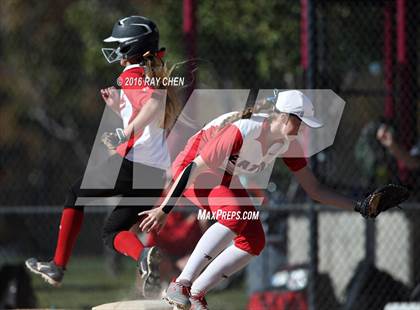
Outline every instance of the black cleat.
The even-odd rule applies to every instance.
[[[25,261],[26,267],[32,272],[39,275],[47,282],[52,285],[56,287],[60,286],[64,276],[64,270],[56,265],[53,261],[47,262],[40,262],[35,258],[30,258]]]
[[[159,267],[161,260],[161,255],[159,250],[156,246],[144,249],[139,260],[139,270],[141,277],[143,280],[143,286],[142,288],[144,297],[149,298],[155,298],[160,296],[162,288],[161,288]]]

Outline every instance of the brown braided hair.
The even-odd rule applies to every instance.
[[[241,119],[247,119],[251,118],[252,114],[257,113],[261,111],[268,110],[270,114],[268,118],[270,122],[273,116],[272,112],[274,112],[274,107],[272,102],[265,99],[261,99],[263,100],[258,100],[253,107],[246,107],[243,111],[239,111],[224,119],[219,128],[219,131],[229,124],[231,124]]]

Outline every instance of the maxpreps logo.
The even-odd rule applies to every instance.
[[[259,211],[225,211],[220,209],[215,212],[208,211],[206,210],[200,209],[198,212],[197,219],[200,220],[254,220],[258,220],[259,218]]]

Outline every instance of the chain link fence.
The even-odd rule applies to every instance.
[[[380,309],[388,302],[409,300],[416,282],[417,272],[415,249],[416,240],[412,233],[410,219],[407,214],[418,215],[418,204],[404,205],[404,212],[399,211],[386,213],[373,222],[366,221],[358,215],[318,205],[284,204],[279,208],[266,207],[261,210],[261,216],[267,236],[267,243],[264,252],[252,262],[245,271],[249,297],[261,291],[276,292],[279,296],[286,291],[303,292],[305,298],[314,293],[315,309]],[[42,211],[34,207],[24,207],[19,210],[10,208],[2,208],[2,237],[0,249],[1,264],[20,262],[22,258],[32,255],[47,257],[54,251],[60,207],[52,207]],[[74,252],[75,257],[69,266],[70,273],[77,273],[78,257],[107,257],[106,261],[100,260],[100,268],[109,274],[121,272],[122,262],[110,253],[104,250],[99,231],[108,212],[103,208],[95,207],[87,210],[83,229]],[[308,284],[313,258],[318,262],[315,272],[315,289],[312,293]],[[374,225],[375,234],[370,249],[366,232],[369,225]],[[239,280],[234,278],[223,284],[234,290],[243,277],[238,276]],[[48,295],[43,302],[50,303],[56,302],[52,295]],[[276,309],[276,303],[266,303],[266,309]],[[81,278],[73,284],[82,287],[84,282]],[[317,236],[312,235],[313,225],[317,225]],[[315,210],[316,222],[310,213],[311,207]],[[242,289],[241,298],[247,301],[247,296]],[[303,275],[293,274],[293,271],[303,270]],[[101,291],[104,288],[94,286],[90,289]],[[124,299],[131,295],[128,288]],[[135,283],[134,271],[130,283]],[[288,279],[284,279],[287,270]],[[226,289],[223,285],[218,290]],[[72,289],[65,286],[64,290]],[[197,212],[193,209],[188,212]]]
[[[307,197],[282,164],[276,164],[271,181],[276,186],[275,194],[269,194],[270,213],[262,213],[267,235],[267,248],[246,272],[248,281],[241,277],[234,281],[232,291],[238,290],[242,301],[233,300],[227,305],[241,310],[251,294],[264,290],[285,291],[275,276],[278,271],[303,268],[310,280],[306,288],[307,307],[314,309],[376,309],[388,296],[407,301],[420,278],[420,269],[416,265],[420,252],[416,246],[420,240],[418,204],[418,166],[380,143],[376,137],[378,128],[384,124],[393,130],[396,145],[414,158],[420,155],[418,142],[419,118],[419,5],[415,0],[299,1],[192,1],[195,13],[193,33],[185,34],[183,24],[184,4],[180,1],[42,1],[36,3],[6,0],[0,3],[0,181],[0,258],[2,264],[19,261],[28,256],[50,257],[54,251],[61,208],[56,206],[62,204],[69,184],[83,174],[89,156],[107,158],[105,147],[96,154],[90,154],[104,109],[98,90],[106,86],[115,85],[120,70],[117,65],[109,66],[101,55],[102,40],[108,36],[116,19],[122,16],[136,14],[150,16],[159,25],[162,45],[167,48],[167,59],[170,65],[195,56],[198,60],[195,87],[205,89],[303,89],[308,88],[331,89],[347,102],[333,146],[311,158],[311,166],[322,182],[351,197],[359,197],[376,187],[387,182],[401,182],[412,189],[411,203],[403,210],[384,214],[372,223],[357,215],[319,207],[310,215]],[[76,257],[101,257],[104,253],[100,231],[109,209],[87,209],[83,232],[74,252]],[[48,294],[40,301],[44,307],[53,303]],[[372,296],[363,304],[356,304],[363,294]],[[374,289],[368,286],[366,278],[375,283]]]

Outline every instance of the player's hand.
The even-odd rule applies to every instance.
[[[101,95],[107,106],[111,107],[109,108],[118,109],[119,107],[120,101],[120,97],[119,90],[112,86],[112,87],[105,88],[100,90]]]
[[[145,231],[148,233],[154,230],[158,231],[159,232],[161,228],[165,225],[167,218],[167,213],[163,212],[161,207],[157,208],[141,212],[137,215],[141,216],[145,216],[145,217],[141,222],[139,226],[140,230],[144,232]]]
[[[110,150],[115,150],[118,146],[119,145],[127,141],[127,137],[124,132],[122,128],[117,128],[115,132],[106,132],[102,135],[101,140],[104,145]]]
[[[387,126],[385,125],[381,125],[378,130],[377,133],[377,138],[381,143],[384,146],[388,148],[392,146],[394,143],[394,136],[391,129]]]

